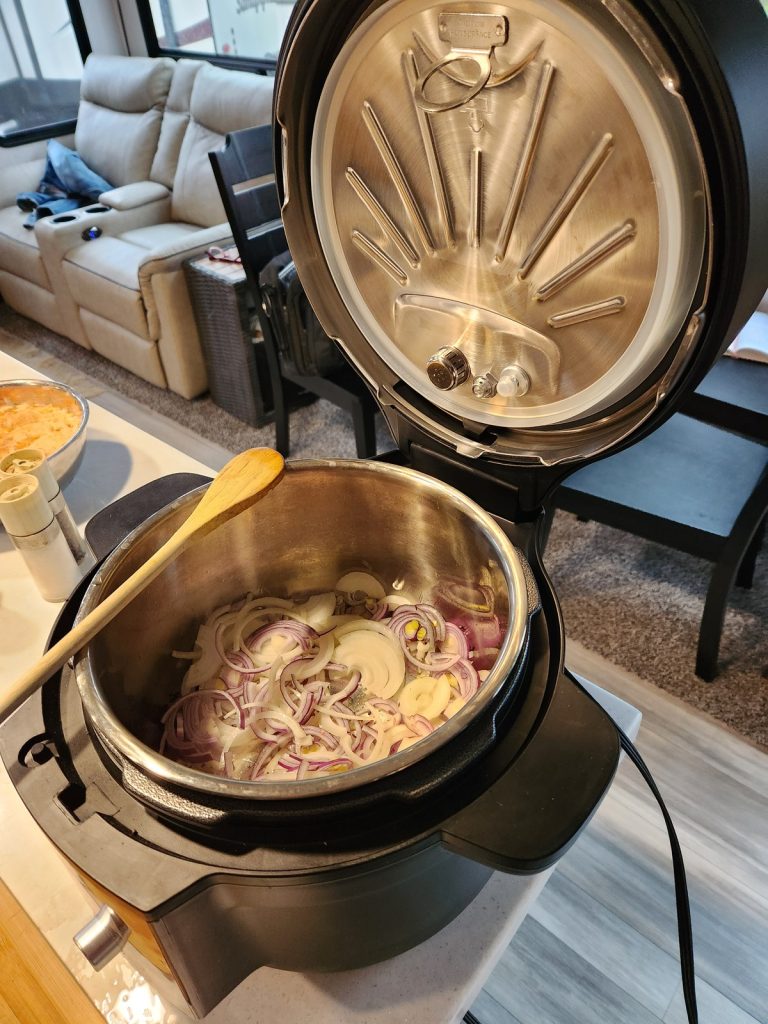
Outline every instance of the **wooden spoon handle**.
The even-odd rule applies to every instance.
[[[0,696],[0,723],[83,647],[161,573],[193,539],[202,537],[255,503],[277,484],[285,471],[282,456],[270,449],[251,449],[236,456],[226,464],[213,481],[191,513],[168,540],[66,635],[53,646],[25,673],[10,684]]]
[[[0,723],[27,699],[26,698],[45,682],[81,649],[133,600],[135,596],[155,579],[189,541],[192,535],[175,534],[127,579],[103,600],[68,633],[54,645],[25,673],[13,681],[0,698]]]

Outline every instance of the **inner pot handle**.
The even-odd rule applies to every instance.
[[[522,754],[476,799],[443,823],[440,833],[443,845],[460,855],[506,873],[527,874],[542,871],[557,861],[566,851],[597,808],[612,780],[618,764],[620,748],[617,730],[607,713],[562,672],[547,713]]]

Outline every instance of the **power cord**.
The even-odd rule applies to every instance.
[[[687,881],[683,856],[673,822],[649,768],[632,741],[614,721],[622,749],[638,770],[659,805],[667,830],[672,854],[682,985],[688,1024],[699,1024],[695,982],[692,926]],[[567,668],[565,673],[590,699],[595,700]]]
[[[672,854],[678,927],[678,935],[683,992],[689,1024],[698,1024],[699,1019],[698,1014],[695,983],[692,926],[688,890],[683,855],[671,817],[650,771],[639,752],[620,727],[616,726],[622,748],[638,770],[658,803],[666,825]]]
[[[671,817],[650,771],[636,747],[619,726],[614,722],[622,749],[635,766],[653,794],[663,815],[669,838],[673,865],[682,984],[688,1024],[699,1024],[695,983],[692,926],[686,874],[682,852]],[[464,1024],[481,1024],[470,1011],[463,1018]],[[568,677],[585,693],[594,699],[569,672]]]

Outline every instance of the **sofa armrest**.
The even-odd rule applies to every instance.
[[[142,181],[133,183],[104,192],[99,197],[99,203],[119,211],[131,210],[169,197],[170,193],[166,186],[152,181]]]
[[[6,166],[0,172],[0,208],[15,205],[17,195],[22,192],[29,191],[36,191],[45,169],[46,161],[44,156],[40,158]]]
[[[63,259],[71,249],[84,244],[98,245],[98,238],[88,242],[84,241],[83,234],[88,228],[98,228],[103,236],[119,236],[128,231],[170,221],[170,199],[165,188],[166,196],[135,208],[122,210],[110,209],[104,212],[89,213],[87,208],[78,209],[59,216],[42,218],[36,222],[35,233],[42,252],[56,255]]]
[[[231,227],[225,222],[186,235],[175,241],[151,250],[142,260],[139,266],[139,278],[141,283],[147,282],[153,274],[179,269],[185,260],[225,240],[231,240]]]

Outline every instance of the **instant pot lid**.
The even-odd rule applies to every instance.
[[[311,185],[292,189],[288,154],[283,151],[284,220],[294,259],[317,314],[379,395],[380,401],[467,455],[548,463],[585,457],[615,443],[649,416],[686,364],[700,328],[710,257],[708,185],[699,147],[672,63],[648,28],[622,0],[574,4],[563,0],[512,0],[504,4],[399,0],[370,4],[361,18],[359,5],[349,4],[344,46],[318,79],[302,82],[307,94],[318,93],[310,129],[285,97],[285,81],[303,72],[299,60],[321,12],[331,16],[328,3],[308,3],[287,40],[278,75],[276,110],[286,149],[311,146],[301,157]]]

